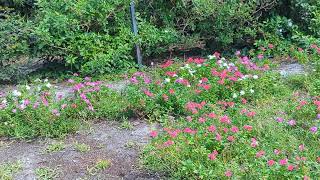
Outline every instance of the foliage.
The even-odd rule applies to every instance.
[[[302,92],[308,92],[309,78],[314,79],[313,75],[309,75],[305,78],[298,78],[290,81],[286,85],[286,79],[279,78],[279,74],[271,72],[264,65],[269,61],[261,56],[252,59],[242,56],[237,52],[238,57],[229,61],[221,57],[216,53],[208,59],[188,59],[186,63],[174,64],[168,62],[162,65],[163,69],[160,78],[146,80],[146,76],[140,73],[133,76],[131,80],[137,89],[133,97],[140,93],[138,104],[146,112],[158,109],[169,110],[176,115],[172,118],[162,122],[164,129],[157,131],[151,131],[149,135],[155,139],[144,151],[144,164],[152,170],[168,172],[173,178],[181,179],[186,177],[193,179],[235,178],[256,179],[263,177],[272,179],[277,178],[289,179],[294,178],[314,178],[319,176],[319,126],[320,110],[319,91],[313,91],[314,97],[305,96]]]

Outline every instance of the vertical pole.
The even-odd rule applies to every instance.
[[[132,23],[132,30],[135,36],[138,36],[138,28],[136,18],[135,9],[135,5],[134,1],[131,1],[130,6],[131,17]],[[142,60],[141,49],[138,43],[135,44],[136,50],[137,61],[140,68],[142,65]]]

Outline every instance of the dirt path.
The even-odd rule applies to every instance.
[[[132,129],[128,130],[121,128],[121,124],[114,122],[101,122],[90,126],[90,129],[82,130],[75,134],[61,140],[45,139],[38,139],[31,142],[20,141],[22,142],[0,139],[0,164],[9,163],[20,161],[22,168],[19,172],[14,175],[14,179],[29,180],[37,179],[37,171],[41,168],[45,168],[53,171],[55,175],[55,179],[64,179],[68,180],[77,179],[161,179],[157,174],[150,174],[142,169],[139,164],[139,154],[143,146],[149,142],[149,132],[156,127],[153,125],[149,125],[141,121],[133,121]],[[107,160],[111,164],[105,169],[100,169],[96,168],[98,160]],[[75,143],[82,144],[82,148],[77,147]]]

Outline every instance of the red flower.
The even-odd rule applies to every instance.
[[[169,71],[165,73],[167,75],[171,77],[173,77],[177,75],[176,72],[173,72]]]
[[[172,65],[173,63],[173,61],[171,60],[169,60],[167,61],[159,67],[163,68],[166,68]]]

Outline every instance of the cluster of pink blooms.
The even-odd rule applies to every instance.
[[[255,129],[250,122],[258,114],[254,111],[242,107],[249,101],[243,97],[239,103],[228,100],[220,100],[213,105],[205,101],[199,102],[189,101],[184,104],[185,109],[192,115],[186,117],[184,123],[189,124],[177,129],[169,128],[165,128],[161,136],[165,137],[165,141],[157,144],[159,149],[173,147],[179,151],[179,143],[184,143],[189,144],[192,138],[197,141],[202,137],[206,139],[205,141],[211,141],[216,145],[207,149],[209,151],[206,158],[212,163],[220,159],[224,153],[224,149],[222,147],[240,143],[243,144],[253,151],[253,157],[262,162],[269,168],[274,167],[278,165],[289,172],[301,169],[298,163],[308,160],[303,154],[292,157],[285,152],[275,148],[273,154],[263,147],[264,143],[262,139],[254,135]],[[229,88],[238,81],[245,76],[239,69],[241,69],[231,63],[225,65],[221,60],[221,54],[216,51],[211,59],[215,60],[219,67],[209,68],[212,76],[219,80],[215,82],[213,82],[207,74],[202,75],[193,85],[193,79],[186,78],[180,75],[178,70],[165,71],[165,76],[170,78],[179,77],[173,82],[186,86],[195,85],[190,89],[195,90],[196,94],[209,90],[213,87],[211,83],[216,83]],[[241,52],[237,50],[236,54],[241,65],[251,71],[264,71],[269,70],[269,66],[265,65],[261,67],[251,61],[249,57],[245,56],[241,57]],[[208,66],[210,62],[201,58],[189,58],[186,62],[187,65],[194,64],[199,67],[198,65]],[[231,107],[231,111],[237,110],[239,119],[244,119],[241,126],[238,119],[233,119],[231,115],[227,113]],[[285,124],[294,128],[299,124],[293,119],[289,119]],[[218,113],[212,112],[205,112],[213,106],[218,108],[223,111]],[[301,101],[296,109],[300,110],[309,103],[306,101]],[[155,93],[145,90],[145,95],[153,98],[159,95]],[[171,67],[174,61],[168,61],[160,67],[165,68]],[[232,177],[234,172],[227,168],[224,175],[228,177]],[[159,93],[164,101],[168,101],[169,97],[166,93]],[[150,136],[154,138],[159,136],[158,131],[151,131]],[[313,104],[317,106],[318,112],[320,109],[320,100],[314,100]],[[318,129],[315,125],[310,128],[311,133],[316,133]],[[284,118],[279,117],[275,120],[280,123],[285,122]],[[304,145],[299,145],[299,151],[305,151]],[[264,59],[264,54],[258,54],[258,59]],[[267,48],[274,48],[273,44],[269,44]],[[170,94],[174,93],[174,89],[170,89]],[[320,163],[320,156],[315,160]],[[320,113],[318,113],[316,118],[320,119]],[[248,138],[244,142],[242,137]]]

